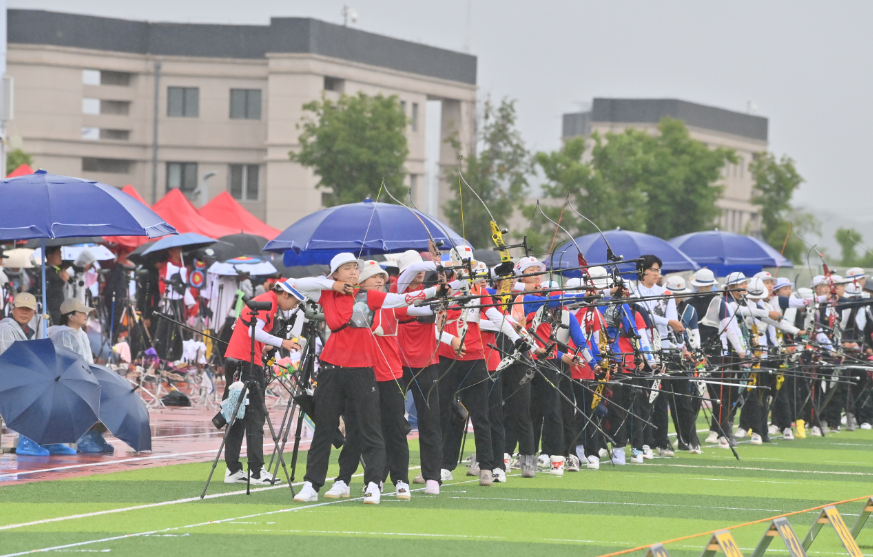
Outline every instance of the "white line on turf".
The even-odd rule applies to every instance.
[[[341,499],[291,508],[252,514],[238,517],[216,520],[212,520],[189,525],[172,527],[168,528],[145,532],[121,535],[40,549],[34,549],[2,555],[0,557],[15,557],[36,552],[55,551],[88,545],[138,537],[159,535],[164,533],[214,524],[231,523],[235,521],[296,511],[305,510],[352,501],[362,501],[363,497]],[[450,485],[458,485],[478,481],[478,479],[456,482]],[[285,486],[274,486],[266,489],[272,489]],[[420,491],[425,488],[420,488],[411,491]],[[395,491],[384,495],[393,495]],[[108,512],[121,512],[119,510]],[[183,502],[188,500],[179,500]]]
[[[628,502],[606,501],[586,501],[564,500],[549,500],[510,498],[460,497],[448,497],[452,499],[461,499],[492,500],[516,502],[560,503],[592,504],[597,505],[616,505],[639,506],[666,507],[693,508],[712,509],[731,510],[754,511],[779,512],[784,512],[779,509],[760,509],[695,505],[683,505],[656,503],[642,503]]]
[[[653,467],[659,466],[672,467],[709,469],[717,469],[722,470],[726,469],[747,470],[754,471],[777,472],[815,474],[843,475],[862,476],[871,476],[873,473],[842,471],[827,471],[805,470],[783,469],[773,469],[753,467],[737,466],[713,466],[658,463],[651,463],[646,466]]]

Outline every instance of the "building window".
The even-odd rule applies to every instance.
[[[101,102],[99,99],[87,98],[83,98],[83,106],[82,113],[88,115],[95,115],[100,113],[101,106]]]
[[[130,130],[110,129],[102,129],[101,127],[99,134],[100,140],[118,140],[125,141],[129,140]]]
[[[255,89],[230,89],[230,119],[247,119],[260,120],[261,116],[261,90]]]
[[[406,101],[401,100],[400,102],[401,110],[402,111],[405,116],[406,114],[406,105],[407,105]]]
[[[100,132],[99,128],[91,127],[82,127],[81,132],[81,138],[85,140],[96,140],[100,138]]]
[[[183,87],[168,87],[168,116],[173,117],[190,117],[195,118],[199,116],[199,88]]]
[[[344,89],[344,80],[339,78],[324,76],[324,90],[329,91],[333,91],[337,92],[342,93]]]
[[[411,128],[413,132],[418,132],[419,112],[419,103],[412,103],[411,124]]]
[[[259,197],[259,165],[230,164],[229,181],[229,187],[231,195],[235,199],[245,201],[257,201]]]
[[[191,162],[169,162],[167,165],[167,190],[177,188],[186,193],[194,192],[197,188],[197,163]]]
[[[128,115],[130,108],[130,101],[104,100],[100,100],[100,114],[121,115]]]
[[[95,158],[82,158],[82,172],[99,172],[106,173],[129,174],[134,161],[119,159]]]
[[[126,72],[112,71],[101,70],[100,73],[100,85],[130,86],[130,80],[131,74]]]

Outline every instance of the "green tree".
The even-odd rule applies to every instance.
[[[303,130],[299,138],[301,150],[289,152],[290,159],[312,169],[320,179],[317,188],[331,189],[331,194],[324,197],[327,206],[359,202],[368,196],[375,199],[383,178],[387,187],[393,192],[400,190],[406,175],[404,165],[409,151],[406,136],[407,119],[396,95],[386,97],[381,94],[373,97],[360,93],[352,96],[342,95],[336,103],[326,98],[304,104],[305,115],[297,128]],[[381,201],[392,202],[387,196],[381,196]]]
[[[486,100],[481,132],[477,138],[481,148],[477,152],[474,145],[463,159],[463,175],[469,185],[483,199],[481,204],[466,186],[461,186],[457,194],[446,202],[444,209],[451,226],[473,245],[482,248],[492,245],[489,217],[483,203],[487,205],[500,227],[505,227],[517,203],[523,200],[529,188],[527,178],[532,169],[530,156],[516,127],[516,114],[514,102],[504,98],[497,106]],[[446,171],[446,179],[452,184],[459,183],[459,168],[451,168]],[[460,155],[461,147],[457,138],[451,138],[451,143]]]
[[[873,267],[873,255],[863,245],[861,234],[856,230],[852,228],[841,228],[837,230],[835,237],[841,248],[842,256],[841,265],[847,267],[859,266],[862,267]],[[859,248],[864,253],[859,253]]]
[[[31,155],[19,148],[8,152],[7,156],[6,167],[7,174],[12,172],[20,166],[24,164],[31,165],[34,163]]]
[[[664,239],[711,227],[721,212],[715,204],[722,194],[724,187],[717,185],[724,163],[737,161],[733,151],[721,148],[711,149],[704,144],[691,138],[685,125],[679,120],[664,118],[658,125],[659,134],[653,135],[641,130],[628,129],[620,133],[607,133],[605,138],[594,132],[589,140],[579,137],[568,140],[560,150],[549,153],[538,152],[533,159],[548,181],[542,185],[544,196],[554,201],[542,210],[557,222],[568,196],[575,207],[604,230],[616,228],[651,233]],[[547,251],[556,227],[540,215],[535,206],[526,206],[523,211],[526,217],[537,223],[529,239],[542,251]],[[594,227],[570,211],[564,210],[561,225],[576,236],[594,232]]]
[[[761,210],[763,239],[773,248],[783,253],[785,257],[796,263],[803,262],[807,249],[804,243],[793,234],[818,231],[818,224],[812,215],[793,208],[791,202],[794,193],[804,181],[797,171],[793,159],[784,155],[778,160],[772,153],[761,152],[754,154],[750,169],[754,181],[752,203],[758,205]]]

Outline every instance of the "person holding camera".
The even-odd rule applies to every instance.
[[[290,281],[278,282],[272,290],[250,300],[243,308],[234,326],[233,333],[225,353],[225,374],[228,387],[236,380],[256,383],[258,388],[251,390],[249,396],[252,403],[246,406],[244,418],[235,421],[227,436],[225,454],[226,470],[224,483],[231,484],[249,482],[254,485],[265,485],[279,483],[264,467],[263,444],[263,429],[266,417],[263,401],[266,379],[263,366],[259,365],[266,346],[288,349],[301,349],[295,342],[272,335],[278,311],[288,312],[306,299]],[[239,459],[243,437],[247,434],[250,479],[243,469]],[[257,360],[252,361],[252,341],[250,324],[252,319],[256,320],[254,331],[254,355]],[[252,307],[259,308],[255,312]]]
[[[52,324],[59,324],[61,320],[61,312],[60,307],[65,298],[65,286],[70,278],[70,275],[67,269],[62,269],[63,261],[62,249],[59,245],[45,248],[44,264],[45,264],[46,311],[50,316]]]

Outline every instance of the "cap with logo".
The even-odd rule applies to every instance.
[[[680,276],[671,276],[666,283],[666,289],[675,294],[687,293],[689,290],[686,286],[685,280]]]
[[[384,275],[385,279],[388,280],[388,273],[374,260],[368,260],[363,262],[363,265],[359,265],[360,273],[358,280],[359,284],[375,275],[380,274]]]
[[[14,297],[13,303],[14,307],[19,308],[26,308],[34,310],[37,310],[37,301],[33,294],[26,292],[21,292]]]
[[[290,279],[285,281],[276,283],[281,289],[294,297],[299,301],[303,301],[307,298],[303,294],[298,291],[294,285],[293,281]]]

